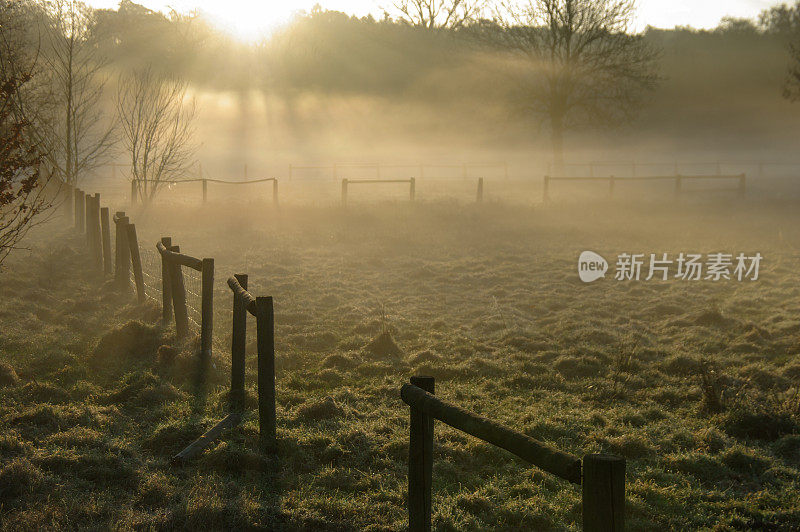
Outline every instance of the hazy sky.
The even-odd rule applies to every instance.
[[[203,10],[229,30],[247,39],[256,37],[261,32],[286,20],[297,10],[310,10],[317,2],[325,8],[360,15],[371,13],[379,17],[383,11],[382,7],[391,7],[393,0],[140,0],[139,3],[152,9],[165,10],[170,6],[180,11]],[[754,17],[763,9],[782,2],[782,0],[639,0],[639,19],[636,26],[642,28],[647,25],[666,28],[671,28],[677,25],[688,25],[698,28],[715,27],[723,16]],[[88,0],[89,4],[99,7],[115,7],[119,0]]]

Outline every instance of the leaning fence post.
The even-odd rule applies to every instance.
[[[410,201],[413,202],[415,201],[415,178],[411,177],[409,181],[410,181]]]
[[[131,206],[136,206],[137,200],[137,183],[135,179],[134,179],[132,180],[131,181],[131,193],[130,198]]]
[[[258,362],[258,387],[260,446],[263,452],[273,452],[277,449],[276,438],[276,415],[274,341],[274,317],[272,297],[256,297],[257,338]]]
[[[207,201],[207,181],[204,177],[202,180],[202,187],[203,203],[205,204]]]
[[[429,531],[431,527],[431,497],[433,454],[433,418],[426,415],[418,409],[411,407],[410,412],[409,467],[408,486],[409,530],[413,532],[422,531]],[[415,376],[410,379],[411,384],[423,389],[431,394],[435,393],[435,382],[434,377],[424,376]]]
[[[201,281],[201,359],[207,361],[211,359],[212,351],[213,325],[213,299],[214,277],[214,258],[202,258]]]
[[[128,224],[126,229],[127,231],[128,243],[136,288],[139,303],[145,302],[145,293],[142,268],[135,225],[136,224]]]
[[[109,216],[109,207],[102,207],[100,214],[102,248],[102,252],[104,268],[104,273],[109,276],[113,271],[113,265],[111,255],[110,225]]]
[[[169,264],[167,259],[162,253],[161,258],[162,295],[162,323],[165,327],[169,323],[172,312],[172,297],[170,279],[170,273]],[[162,237],[161,242],[165,249],[169,250],[172,246],[171,237]]]
[[[278,179],[276,178],[274,179],[273,180],[273,206],[277,208],[279,204],[278,193]]]
[[[173,305],[176,329],[176,335],[178,339],[185,339],[188,335],[188,311],[186,303],[186,294],[181,265],[170,261],[169,266],[171,291],[173,299]],[[168,250],[180,253],[180,246],[171,246]]]
[[[583,457],[582,466],[582,500],[583,530],[587,532],[612,532],[623,531],[625,527],[625,459],[619,456],[596,454],[590,454]]]
[[[232,412],[243,412],[244,404],[246,336],[246,330],[247,310],[243,300],[234,291],[233,296],[231,353],[231,377],[230,408]],[[248,289],[248,274],[236,274],[234,276],[244,290]]]
[[[477,192],[477,196],[476,201],[480,204],[483,200],[484,179],[485,178],[481,177],[479,179],[478,177]]]

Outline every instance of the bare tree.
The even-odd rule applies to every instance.
[[[37,125],[36,132],[51,164],[63,181],[75,185],[79,177],[105,163],[115,142],[115,125],[110,112],[102,107],[106,101],[103,97],[107,79],[102,73],[107,64],[92,39],[90,30],[92,13],[91,9],[81,2],[74,0],[46,0],[41,3],[44,12],[42,58],[50,77],[49,91],[53,98],[48,110],[39,105],[37,115],[32,122]]]
[[[31,132],[31,124],[27,121],[20,105],[22,88],[32,80],[36,59],[36,50],[31,54],[24,36],[19,5],[15,0],[0,0],[0,264],[17,245],[27,232],[54,203],[56,193],[47,187],[51,174],[41,171],[43,155]]]
[[[142,203],[147,204],[154,198],[163,185],[185,176],[192,162],[195,147],[192,141],[195,103],[185,104],[187,82],[156,73],[150,68],[134,71],[129,75],[120,78],[117,101],[117,109],[124,141],[130,157],[132,171],[131,175]]]
[[[478,18],[486,6],[487,0],[399,0],[393,5],[400,19],[414,26],[430,29],[444,28],[457,29]]]
[[[645,43],[642,36],[628,33],[629,26],[635,11],[635,0],[529,0],[521,5],[505,5],[494,21],[481,24],[474,30],[482,40],[500,48],[522,62],[524,67],[514,78],[522,91],[521,102],[523,107],[536,115],[550,128],[555,173],[562,173],[564,160],[564,134],[567,129],[585,126],[610,126],[622,123],[634,117],[643,89],[653,88],[659,79],[655,71],[655,61],[658,54]]]

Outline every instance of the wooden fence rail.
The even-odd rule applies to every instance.
[[[737,190],[739,197],[743,198],[746,193],[746,174],[724,175],[678,175],[648,176],[626,176],[622,177],[616,176],[553,176],[545,175],[543,183],[543,200],[546,204],[550,199],[550,185],[552,181],[585,182],[608,182],[609,188],[609,196],[613,197],[616,183],[622,181],[657,181],[670,180],[675,182],[675,192],[676,196],[680,196],[683,191],[682,185],[685,180],[699,180],[706,179],[717,180],[721,179],[738,180],[738,185],[736,189],[720,189],[720,191],[731,190]]]
[[[198,178],[182,179],[174,181],[165,181],[135,180],[131,181],[131,188],[130,199],[132,205],[136,205],[138,193],[138,183],[145,182],[156,182],[162,184],[195,183],[200,182],[202,185],[202,199],[203,203],[207,203],[208,197],[208,183],[215,183],[229,185],[250,185],[267,182],[272,182],[272,202],[275,207],[279,206],[278,185],[278,178],[267,178],[251,180],[237,181],[231,181],[202,177]]]
[[[409,473],[408,482],[409,528],[412,532],[431,530],[431,494],[433,463],[433,444],[434,420],[439,420],[453,427],[506,450],[547,472],[572,483],[582,485],[583,529],[591,532],[624,530],[625,482],[625,459],[618,456],[590,454],[581,458],[546,445],[526,435],[439,399],[434,394],[434,377],[411,377],[411,383],[403,385],[400,392],[401,398],[410,408]]]
[[[416,179],[412,177],[408,179],[348,179],[346,178],[342,179],[341,192],[342,206],[346,206],[348,199],[348,191],[349,185],[356,184],[381,184],[404,183],[409,183],[409,199],[411,202],[415,202],[416,190]]]

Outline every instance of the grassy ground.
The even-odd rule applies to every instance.
[[[97,287],[83,256],[81,239],[63,237],[58,244],[41,241],[31,253],[18,253],[0,277],[0,362],[0,516],[3,528],[243,528],[347,530],[392,530],[405,528],[408,409],[399,399],[399,386],[415,373],[436,376],[438,395],[572,453],[611,452],[627,456],[628,516],[630,529],[797,529],[800,525],[800,343],[800,290],[797,279],[800,215],[788,204],[553,207],[548,209],[394,204],[352,209],[284,208],[279,215],[246,204],[233,209],[210,207],[202,215],[188,206],[170,214],[152,211],[147,224],[136,214],[142,242],[168,233],[189,254],[215,257],[217,264],[215,365],[204,393],[194,387],[191,347],[174,358],[160,345],[175,345],[171,330],[157,327],[158,306],[133,304],[130,297]],[[433,500],[435,529],[580,529],[580,489],[532,468],[503,451],[440,424],[436,425]],[[172,468],[168,458],[226,414],[230,296],[223,283],[227,275],[249,272],[252,293],[275,296],[279,459],[269,460],[256,453],[254,323],[249,324],[248,415],[244,423],[191,465]],[[764,254],[760,280],[754,282],[616,281],[610,278],[585,286],[576,275],[577,255],[588,248],[612,261],[618,253],[742,252]],[[394,343],[373,341],[387,330]]]

